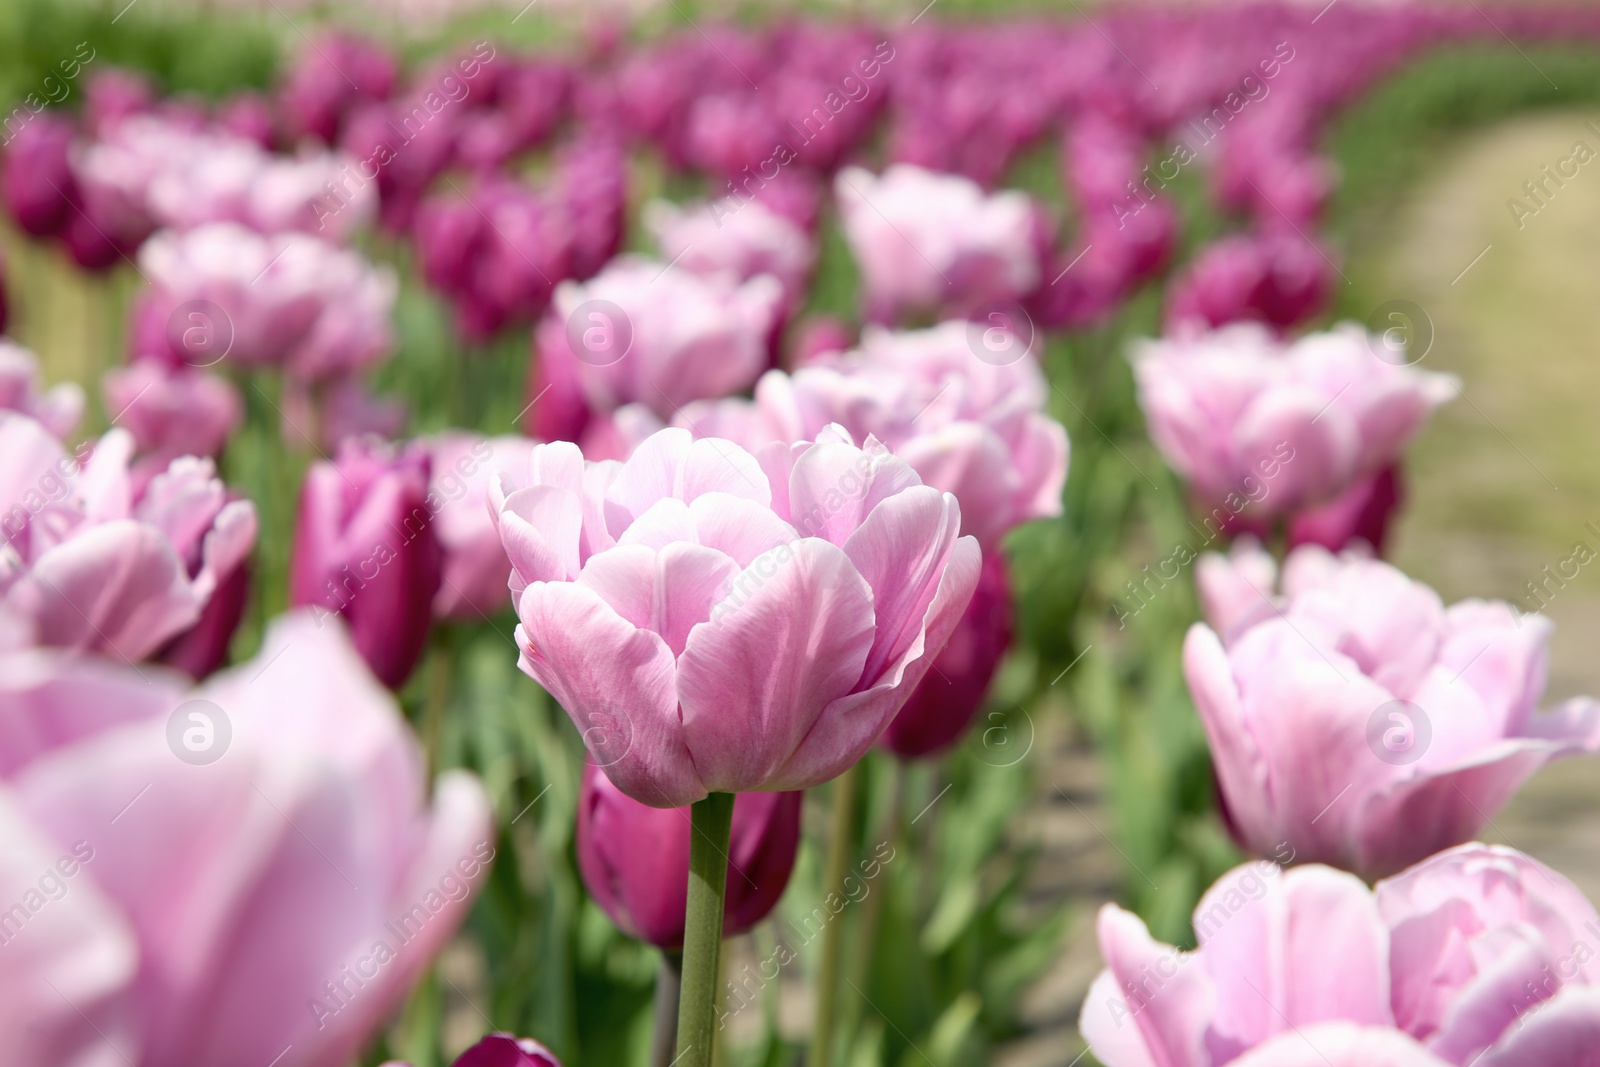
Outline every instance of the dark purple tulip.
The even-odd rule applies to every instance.
[[[542,1045],[530,1039],[518,1039],[509,1034],[497,1033],[488,1036],[465,1052],[454,1062],[453,1067],[562,1067],[554,1054]]]
[[[656,808],[641,803],[620,791],[592,761],[585,766],[580,794],[576,842],[580,871],[590,893],[623,932],[666,949],[680,948],[684,937],[691,827],[688,808]],[[768,915],[783,894],[793,868],[799,844],[802,792],[739,794],[735,802],[730,843],[723,935],[729,938],[752,927]]]
[[[251,568],[248,561],[243,561],[229,574],[220,580],[215,591],[203,609],[194,627],[177,637],[155,657],[158,661],[184,671],[197,680],[203,679],[224,665],[232,638],[243,616],[251,588]]]
[[[587,137],[567,147],[558,155],[553,207],[569,226],[566,269],[569,277],[585,280],[593,276],[620,251],[624,235],[627,203],[626,162],[620,145],[605,135]]]
[[[1331,501],[1293,516],[1289,524],[1289,543],[1291,548],[1304,544],[1317,544],[1337,553],[1355,540],[1363,540],[1381,556],[1386,543],[1391,521],[1404,501],[1404,489],[1398,464],[1393,464],[1376,474],[1363,479]]]
[[[1243,320],[1256,320],[1283,330],[1305,321],[1321,310],[1330,295],[1334,269],[1319,246],[1295,233],[1226,237],[1203,249],[1171,289],[1166,315],[1169,326],[1192,320],[1212,326]]]
[[[70,148],[74,138],[74,128],[69,120],[51,110],[34,116],[6,142],[0,178],[7,210],[20,228],[37,238],[59,234],[74,213],[75,183],[69,160]]]
[[[1013,616],[1007,573],[1001,553],[987,553],[972,600],[933,666],[886,731],[880,743],[900,757],[910,759],[934,754],[961,739],[977,712],[1011,640]]]
[[[420,445],[395,446],[371,437],[344,440],[334,461],[318,461],[305,473],[291,564],[291,603],[334,611],[345,617],[356,646],[381,681],[396,689],[410,676],[425,647],[432,618],[431,605],[441,582],[444,552],[437,538],[428,499],[429,452]]]
[[[398,69],[394,58],[379,44],[353,35],[334,33],[324,35],[304,50],[288,73],[278,100],[290,138],[296,140],[310,135],[330,145],[337,141],[347,114],[360,103],[387,99],[395,87]]]

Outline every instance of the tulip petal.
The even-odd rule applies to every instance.
[[[1102,1052],[1095,1035],[1107,1039],[1107,1048],[1133,1044],[1130,1038],[1119,1038],[1113,1031],[1136,1031],[1142,1038],[1152,1067],[1209,1067],[1211,1059],[1205,1048],[1205,1032],[1218,997],[1207,976],[1190,954],[1153,940],[1141,919],[1109,903],[1100,909],[1097,924],[1099,945],[1115,995],[1103,1001],[1087,1001],[1079,1024],[1098,1056]],[[1113,1067],[1124,1067],[1120,1061],[1109,1061]],[[1109,1013],[1103,1018],[1098,1011],[1103,1008]]]
[[[1229,1067],[1451,1067],[1446,1063],[1409,1037],[1391,1029],[1364,1027],[1348,1023],[1331,1023],[1285,1033],[1230,1062]]]
[[[872,591],[842,549],[810,537],[759,558],[733,581],[734,593],[714,610],[715,618],[692,629],[678,665],[677,694],[682,707],[683,729],[697,770],[707,789],[730,792],[769,788],[774,774],[804,740],[830,703],[855,689],[874,638]]]
[[[690,756],[676,698],[676,672],[671,651],[659,634],[631,625],[590,588],[568,583],[532,583],[526,588],[518,604],[518,641],[524,652],[518,665],[543,685],[570,715],[595,760],[628,796],[655,807],[681,807],[700,799],[709,791]]]
[[[1590,986],[1568,986],[1525,1019],[1521,1025],[1475,1063],[1476,1067],[1593,1067],[1600,1044],[1600,990]]]
[[[582,503],[577,493],[545,485],[514,491],[507,499],[499,518],[501,539],[513,569],[510,584],[514,596],[519,596],[530,582],[572,580],[579,572],[579,540],[583,516]]]

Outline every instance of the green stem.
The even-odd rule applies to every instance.
[[[823,952],[816,993],[815,1018],[807,1067],[832,1067],[844,933],[840,916],[834,916],[824,930]],[[834,780],[832,822],[823,885],[825,897],[843,884],[851,863],[859,765],[854,765]]]
[[[710,1067],[714,1040],[729,841],[735,796],[729,793],[712,793],[691,807],[692,831],[681,988],[679,1005],[676,1065],[680,1067]]]
[[[866,896],[862,899],[858,924],[854,937],[855,951],[851,969],[853,982],[863,989],[867,988],[872,963],[878,957],[876,941],[886,895],[889,891],[890,872],[887,865],[880,865],[876,878],[868,883]],[[891,780],[891,795],[888,808],[878,826],[877,836],[880,841],[890,843],[897,853],[905,849],[905,802],[906,768],[904,759],[895,758],[888,761]],[[849,1000],[852,1009],[842,1012],[844,1031],[853,1042],[861,1024],[865,1003],[860,997]]]
[[[672,1067],[676,1043],[683,964],[682,954],[672,950],[663,950],[655,992],[654,1017],[654,1032],[652,1042],[651,1067]]]

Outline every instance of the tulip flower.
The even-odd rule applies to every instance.
[[[1264,860],[1232,870],[1206,893],[1193,915],[1199,946],[1188,951],[1154,941],[1139,919],[1109,904],[1099,914],[1099,942],[1107,967],[1092,985],[1078,1024],[1096,1057],[1108,1067],[1330,1067],[1445,1067],[1451,1065],[1581,1067],[1590,1061],[1600,1025],[1600,967],[1595,962],[1600,918],[1578,889],[1557,873],[1510,848],[1469,843],[1429,859],[1369,889],[1353,876],[1315,865],[1284,872]]]
[[[1393,364],[1377,356],[1366,332],[1351,324],[1281,343],[1259,325],[1238,324],[1209,332],[1182,331],[1167,340],[1137,344],[1132,355],[1141,404],[1154,442],[1204,506],[1270,520],[1328,502],[1358,482],[1395,462],[1436,406],[1453,397],[1460,386],[1453,376]]]
[[[9,215],[21,229],[36,237],[49,237],[62,233],[76,213],[77,188],[69,159],[75,131],[70,121],[54,112],[47,111],[35,116],[13,135],[8,135],[0,168],[0,186]]]
[[[0,412],[0,454],[7,458],[0,475],[0,528],[6,539],[0,555],[0,602],[13,615],[28,621],[41,645],[95,652],[132,662],[144,659],[195,624],[221,584],[243,565],[256,536],[256,514],[250,501],[230,501],[209,460],[183,456],[138,490],[130,466],[133,443],[126,431],[112,430],[95,444],[88,456],[71,454],[40,425],[25,416]]]
[[[608,412],[627,402],[641,402],[665,419],[690,400],[724,396],[750,386],[769,363],[768,339],[783,300],[780,283],[766,275],[739,284],[724,278],[702,278],[680,268],[624,256],[587,283],[566,282],[557,287],[552,306],[537,330],[537,347],[542,379],[573,382],[591,411]],[[569,427],[539,425],[540,435]]]
[[[1399,462],[1356,482],[1329,502],[1291,516],[1288,526],[1289,545],[1316,544],[1336,552],[1358,541],[1363,542],[1381,556],[1387,542],[1391,522],[1405,498]]]
[[[434,526],[444,557],[440,587],[432,605],[436,617],[477,620],[503,610],[508,602],[507,579],[510,567],[489,507],[490,485],[501,470],[527,470],[536,441],[516,436],[485,438],[459,431],[449,431],[427,442],[432,456],[429,497],[436,514]]]
[[[678,950],[683,944],[689,868],[691,824],[688,808],[666,809],[645,805],[623,793],[592,761],[585,766],[579,800],[576,845],[580,872],[590,894],[623,932],[667,950]],[[740,794],[735,802],[730,840],[723,937],[732,937],[749,929],[766,917],[782,896],[794,866],[800,838],[802,792]]]
[[[535,448],[531,471],[503,475],[494,493],[519,616],[520,666],[554,695],[581,731],[591,754],[623,792],[653,807],[680,807],[710,794],[802,789],[826,781],[856,762],[887,725],[947,640],[972,594],[980,564],[977,542],[960,535],[956,498],[921,484],[914,470],[872,438],[859,448],[841,431],[822,434],[814,445],[770,445],[757,457],[734,444],[671,428],[652,435],[623,464],[583,464],[576,446],[556,442]]]
[[[386,99],[393,90],[398,73],[396,61],[381,46],[363,37],[330,32],[308,46],[289,70],[278,100],[291,139],[312,136],[327,144],[335,143],[349,111],[363,103]]]
[[[204,1067],[243,1060],[287,1067],[342,1067],[358,1055],[460,924],[494,854],[491,813],[481,785],[464,771],[442,775],[429,792],[421,753],[394,701],[364,667],[342,630],[299,614],[270,626],[260,657],[191,690],[167,673],[39,650],[11,655],[0,668],[5,743],[0,761],[0,823],[8,846],[0,863],[0,898],[13,906],[0,926],[0,1025],[7,1035],[6,1064],[123,1063],[139,1067]],[[43,871],[52,899],[38,894]]]
[[[814,240],[804,228],[756,200],[746,202],[729,198],[685,209],[661,199],[645,205],[643,220],[655,239],[663,258],[701,275],[727,274],[741,281],[769,273],[783,284],[785,319],[801,308],[817,254]]]
[[[396,689],[409,677],[424,651],[432,618],[432,605],[440,588],[445,558],[434,522],[437,513],[429,498],[430,456],[424,445],[392,446],[375,439],[351,438],[342,443],[335,460],[312,463],[303,482],[291,562],[291,603],[338,613],[349,623],[353,642],[381,681]]]
[[[537,1042],[503,1033],[495,1033],[484,1038],[454,1061],[451,1067],[562,1067],[554,1054]],[[410,1067],[398,1062],[390,1062],[382,1067]]]
[[[1327,302],[1333,286],[1335,268],[1321,247],[1297,233],[1272,233],[1267,235],[1226,237],[1206,247],[1170,288],[1166,318],[1169,330],[1191,322],[1214,327],[1237,321],[1258,321],[1281,330],[1297,325],[1316,315]]]
[[[68,438],[77,427],[84,405],[83,389],[75,383],[61,383],[46,390],[42,388],[37,357],[29,350],[5,338],[0,338],[0,410],[19,412],[35,420],[51,435],[58,438]]]
[[[1467,601],[1446,608],[1433,591],[1384,563],[1353,554],[1337,557],[1314,545],[1290,553],[1278,596],[1268,588],[1275,568],[1260,549],[1245,545],[1228,559],[1203,560],[1199,583],[1212,625],[1195,624],[1184,643],[1184,672],[1211,745],[1226,822],[1243,849],[1265,855],[1286,841],[1302,860],[1326,863],[1369,876],[1387,875],[1418,859],[1472,838],[1529,776],[1553,758],[1600,749],[1600,705],[1583,697],[1543,715],[1536,708],[1545,685],[1550,622],[1501,602]]]
[[[217,457],[242,420],[242,402],[235,387],[226,379],[214,374],[171,366],[159,360],[143,359],[107,372],[101,381],[105,408],[116,423],[130,432],[140,458],[134,463],[137,474],[146,475],[164,469],[175,458],[185,455]]]

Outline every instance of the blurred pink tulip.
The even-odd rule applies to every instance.
[[[618,927],[631,936],[668,950],[682,948],[685,926],[691,830],[690,810],[650,807],[624,794],[592,761],[585,766],[579,800],[576,845],[579,867],[588,891]],[[800,838],[802,792],[740,794],[736,799],[729,849],[723,937],[732,937],[751,928],[767,916],[783,894],[794,866]]]
[[[242,566],[256,538],[256,513],[250,501],[229,501],[210,460],[183,456],[139,489],[129,466],[134,442],[124,430],[112,430],[95,444],[91,454],[70,455],[41,425],[24,416],[0,412],[0,454],[7,458],[0,472],[0,528],[7,539],[0,551],[0,599],[8,611],[29,622],[41,645],[96,652],[133,662],[147,658],[172,638],[193,627],[222,582]]]
[[[1333,287],[1335,268],[1321,247],[1297,233],[1272,233],[1260,236],[1227,236],[1203,249],[1169,289],[1166,318],[1169,331],[1188,323],[1214,327],[1237,321],[1258,321],[1282,330],[1300,324],[1323,310]]]
[[[1167,461],[1186,480],[1203,505],[1259,518],[1283,516],[1325,503],[1396,461],[1436,406],[1453,397],[1460,386],[1454,377],[1394,364],[1376,354],[1367,333],[1352,324],[1282,343],[1260,325],[1237,324],[1206,333],[1184,330],[1165,340],[1138,344],[1132,354],[1139,395],[1151,435]]]
[[[421,443],[396,447],[372,438],[349,438],[341,445],[335,460],[312,463],[302,487],[291,564],[290,603],[341,614],[350,625],[353,642],[381,681],[397,689],[411,674],[425,649],[444,566],[444,555],[434,522],[437,512],[429,495],[430,455]]]
[[[1100,913],[1098,939],[1107,968],[1092,985],[1078,1025],[1098,1059],[1109,1067],[1438,1067],[1487,1064],[1491,1067],[1588,1067],[1600,1032],[1600,978],[1593,941],[1600,940],[1600,917],[1576,887],[1557,873],[1510,848],[1468,843],[1426,860],[1369,890],[1355,877],[1315,865],[1284,872],[1264,860],[1233,870],[1208,891],[1193,914],[1200,947],[1187,951],[1154,941],[1140,919],[1109,904]]]
[[[1333,551],[1339,551],[1357,541],[1364,542],[1381,556],[1387,542],[1390,524],[1405,497],[1398,460],[1377,473],[1357,481],[1341,494],[1326,503],[1294,515],[1290,520],[1288,528],[1289,545],[1316,544]]]
[[[139,457],[134,464],[137,473],[146,476],[164,469],[173,459],[185,455],[218,457],[243,418],[242,403],[235,386],[218,375],[173,366],[156,359],[142,359],[107,372],[101,382],[104,403],[114,422],[130,431]]]
[[[46,390],[42,388],[37,357],[29,350],[0,336],[0,410],[17,412],[28,416],[40,423],[52,436],[63,439],[70,437],[78,425],[84,406],[83,389],[75,383],[61,383]]]
[[[484,1038],[454,1061],[451,1067],[562,1067],[554,1054],[537,1042],[530,1039],[520,1039],[506,1033],[495,1033]],[[382,1067],[409,1067],[409,1065],[397,1062],[390,1062]]]
[[[571,443],[536,447],[531,471],[502,478],[493,491],[519,613],[520,667],[548,689],[576,723],[591,754],[623,792],[653,807],[681,807],[710,792],[791,791],[826,782],[853,764],[876,741],[947,641],[973,593],[981,554],[973,538],[959,536],[960,509],[955,499],[921,483],[913,469],[872,438],[858,448],[842,430],[829,430],[811,444],[773,443],[754,455],[726,440],[700,439],[674,427],[646,439],[625,463],[587,464]]]
[[[644,223],[654,237],[662,257],[694,273],[704,275],[726,274],[741,282],[765,274],[775,277],[783,286],[785,319],[802,307],[817,253],[814,239],[806,229],[756,200],[745,202],[730,198],[684,209],[664,199],[651,202],[644,207]]]
[[[112,67],[102,69],[85,76],[83,85],[84,103],[84,121],[88,132],[96,138],[106,136],[128,117],[148,111],[156,102],[157,93],[149,78],[138,72],[123,68]]]
[[[1474,836],[1530,775],[1555,757],[1600,749],[1600,705],[1584,697],[1541,715],[1536,708],[1545,685],[1550,622],[1501,602],[1467,601],[1446,608],[1432,590],[1379,561],[1305,545],[1289,554],[1279,597],[1269,589],[1274,567],[1263,551],[1248,544],[1202,562],[1199,583],[1212,625],[1195,624],[1184,646],[1185,675],[1211,745],[1226,821],[1242,848],[1264,855],[1286,842],[1302,860],[1327,863],[1368,876],[1382,876]]]
[[[854,166],[839,172],[835,189],[845,236],[861,272],[868,317],[891,324],[910,312],[967,311],[990,299],[1022,300],[1040,284],[1044,234],[1037,207],[1026,194],[1015,191],[987,194],[974,181],[955,175],[940,174],[907,164],[895,164],[879,177]]]
[[[489,508],[490,484],[502,470],[521,472],[530,468],[536,441],[516,436],[485,438],[461,431],[448,431],[427,442],[431,452],[430,506],[435,507],[435,528],[445,556],[440,587],[432,606],[437,617],[474,620],[499,613],[511,603],[506,580],[511,568]]]
[[[357,105],[386,99],[394,89],[399,70],[395,59],[378,43],[352,34],[328,33],[307,44],[287,73],[278,101],[290,138],[314,137],[326,144],[335,144],[347,114]]]
[[[422,755],[393,700],[363,667],[340,626],[324,627],[302,614],[271,626],[259,659],[189,691],[170,675],[40,651],[14,654],[0,670],[5,743],[0,761],[0,819],[8,845],[0,865],[0,900],[17,903],[0,923],[0,1023],[8,1037],[0,1061],[6,1067],[117,1062],[139,1067],[204,1067],[243,1060],[289,1067],[343,1067],[384,1022],[461,921],[494,853],[489,803],[476,779],[459,771],[440,777],[429,800]]]
[[[665,419],[690,400],[727,395],[750,386],[769,364],[768,340],[782,301],[781,284],[769,275],[738,283],[726,278],[703,278],[680,268],[626,256],[615,261],[588,283],[566,282],[557,287],[551,308],[538,328],[537,345],[543,379],[574,382],[591,411],[603,413],[630,402],[644,403]]]

